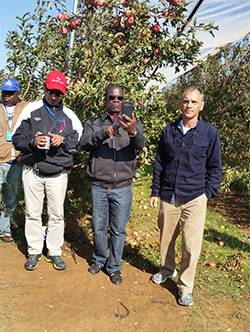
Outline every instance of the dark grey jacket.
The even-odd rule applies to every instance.
[[[113,124],[111,117],[108,113],[104,113],[101,117],[87,121],[80,144],[83,149],[90,152],[90,157],[87,169],[87,174],[92,184],[94,184],[104,188],[120,188],[131,184],[135,172],[136,164],[136,150],[144,148],[144,139],[142,127],[138,120],[136,124],[137,134],[133,137],[129,136],[127,132],[121,127],[118,130],[119,136],[111,138],[108,137],[104,131]]]

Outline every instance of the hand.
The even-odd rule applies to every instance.
[[[153,208],[157,208],[158,199],[159,198],[154,196],[150,198],[150,207]]]
[[[136,131],[136,118],[134,113],[132,113],[132,117],[131,118],[124,114],[122,114],[121,119],[119,121],[120,124],[123,129],[128,132],[129,135],[135,135]]]
[[[64,137],[58,134],[54,134],[49,132],[48,134],[51,138],[51,146],[57,147],[63,143],[64,139]]]
[[[116,131],[114,127],[115,126],[111,126],[107,128],[105,132],[107,136],[110,136],[108,137],[112,138],[116,135]]]
[[[44,149],[45,146],[47,141],[46,136],[44,135],[39,131],[37,132],[36,132],[34,141],[34,145],[39,149]]]

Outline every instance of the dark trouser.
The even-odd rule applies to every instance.
[[[93,185],[91,187],[92,217],[92,223],[94,234],[94,244],[93,263],[103,267],[106,263],[106,271],[110,274],[121,269],[121,262],[124,246],[126,234],[126,227],[130,214],[132,199],[132,185],[126,187],[114,189],[106,189]],[[110,233],[110,241],[108,241],[108,233]]]

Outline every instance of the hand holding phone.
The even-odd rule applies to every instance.
[[[122,105],[122,113],[120,117],[120,126],[130,134],[128,135],[136,133],[136,119],[133,112],[133,106],[132,102],[128,101],[124,101]]]
[[[122,104],[122,115],[124,114],[129,117],[131,118],[133,113],[133,103],[129,101],[124,101]]]

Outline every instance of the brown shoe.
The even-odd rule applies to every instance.
[[[0,240],[4,242],[9,243],[14,242],[14,239],[10,236],[7,235],[0,237]]]

